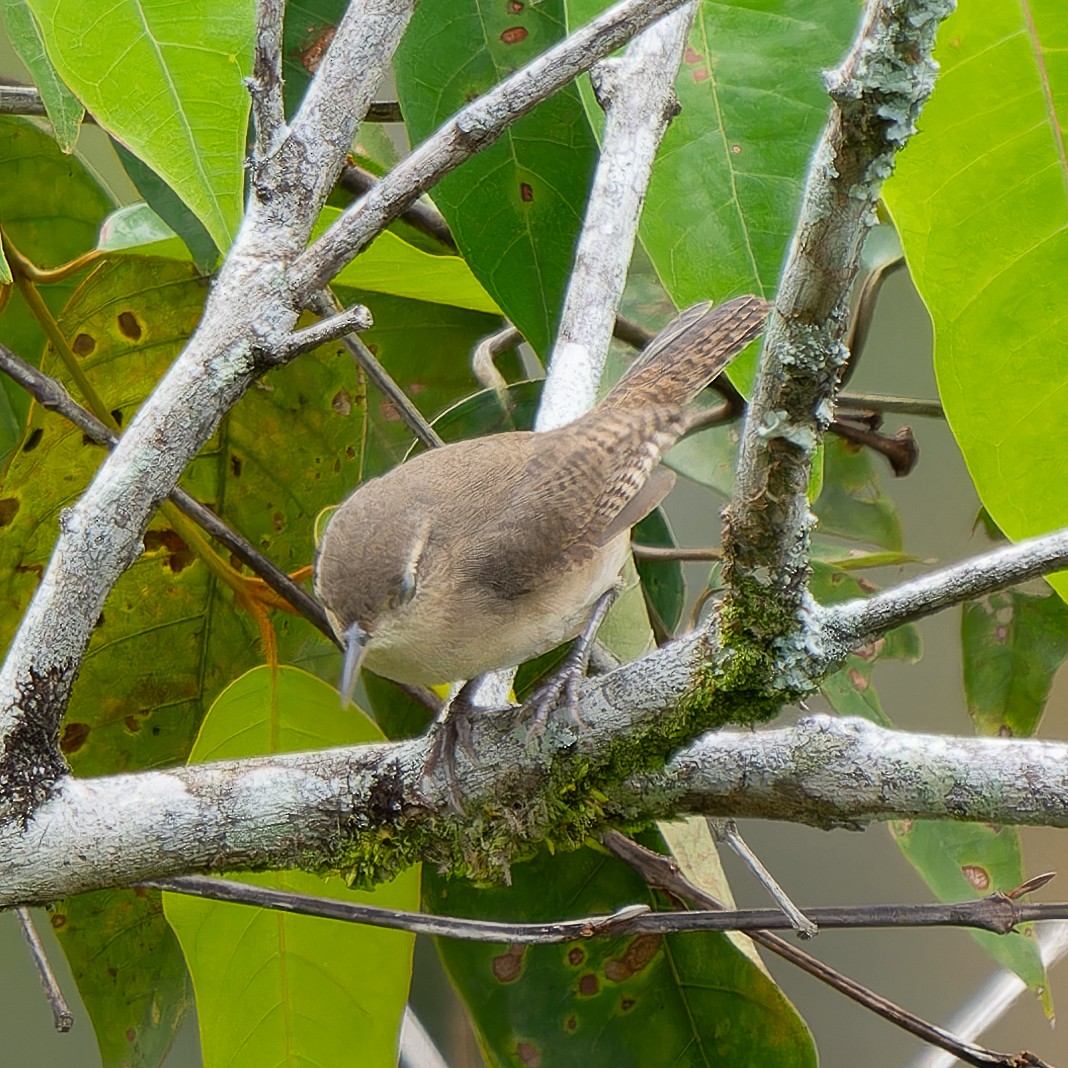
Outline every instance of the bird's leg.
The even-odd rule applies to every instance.
[[[577,726],[584,726],[578,707],[578,687],[585,677],[596,640],[597,633],[608,611],[620,592],[618,586],[613,586],[600,596],[595,603],[587,624],[561,665],[549,680],[537,689],[524,706],[531,714],[529,730],[531,734],[540,733],[544,728],[552,711],[561,703],[561,697],[571,720]]]
[[[481,677],[466,682],[454,688],[431,728],[433,738],[431,747],[423,767],[423,779],[430,777],[440,764],[444,764],[444,774],[451,806],[458,814],[463,814],[456,770],[456,749],[460,746],[470,759],[475,759],[472,737],[471,712],[483,706],[477,705],[477,694]]]

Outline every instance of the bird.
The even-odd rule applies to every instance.
[[[674,475],[659,463],[664,454],[690,427],[698,415],[694,399],[762,329],[770,306],[758,296],[743,296],[714,307],[707,301],[684,310],[650,343],[597,405],[570,424],[547,432],[511,431],[445,445],[421,454],[358,487],[333,513],[322,535],[315,558],[313,587],[344,650],[341,697],[350,698],[360,667],[404,684],[458,683],[528,660],[582,634],[599,602],[612,591],[629,552],[631,528],[658,506],[674,484]]]

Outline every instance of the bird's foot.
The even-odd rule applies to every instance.
[[[579,689],[586,675],[599,628],[618,593],[618,588],[612,587],[601,596],[594,605],[589,621],[560,666],[547,681],[534,692],[524,705],[523,714],[528,720],[528,734],[533,737],[539,735],[545,728],[552,713],[559,707],[566,709],[570,723],[581,730],[586,725],[581,715]]]
[[[473,762],[477,762],[472,736],[472,713],[488,711],[483,705],[476,703],[475,698],[482,679],[474,679],[465,683],[456,691],[432,725],[429,732],[432,738],[431,745],[423,767],[422,778],[426,781],[441,765],[449,797],[450,807],[458,814],[463,815],[456,765],[456,757],[458,748]]]

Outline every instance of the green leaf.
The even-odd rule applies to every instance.
[[[255,4],[250,0],[219,4],[204,0],[176,5],[166,0],[143,0],[105,5],[87,4],[80,0],[26,0],[35,15],[49,56],[58,72],[100,124],[167,182],[207,229],[220,250],[230,246],[243,210],[245,139],[250,100],[242,80],[251,73]]]
[[[674,634],[681,622],[686,603],[686,590],[682,564],[677,561],[661,561],[637,558],[635,563],[650,610],[654,612],[668,634]],[[655,547],[676,548],[677,543],[665,512],[660,507],[636,525],[633,531],[633,538],[636,543]]]
[[[163,896],[167,917],[177,933],[193,977],[205,1067],[299,1063],[338,1065],[351,1063],[356,1049],[360,1066],[395,1068],[398,1031],[408,994],[414,934],[199,899],[168,893]],[[351,706],[339,711],[337,691],[304,672],[285,667],[261,667],[245,675],[222,693],[207,715],[190,757],[197,762],[379,741],[384,737],[363,713]],[[412,911],[419,906],[419,871],[416,867],[371,892],[351,892],[342,881],[296,871],[242,875],[244,881],[261,886]]]
[[[117,209],[108,216],[101,225],[97,245],[98,250],[106,252],[127,252],[134,251],[143,256],[155,256],[187,261],[191,258],[188,247],[151,207],[146,202],[137,202]]]
[[[541,356],[547,355],[559,315],[595,161],[596,146],[576,89],[569,87],[559,91],[435,187],[434,196],[465,259],[495,301]],[[564,37],[563,0],[511,5],[492,0],[458,0],[448,5],[419,4],[395,59],[398,92],[412,141],[422,140],[456,111]]]
[[[739,1065],[814,1066],[817,1061],[810,1034],[780,990],[721,934],[622,937],[545,946],[489,945],[440,939],[438,950],[469,1009],[488,1065],[669,1065],[677,1066]],[[558,855],[541,852],[534,860],[511,869],[512,886],[481,888],[424,870],[424,901],[428,909],[450,915],[483,916],[532,922],[609,913],[626,904],[658,903],[644,882],[627,866],[591,848]]]
[[[766,0],[759,4],[736,5],[704,0],[698,6],[675,91],[682,109],[666,131],[649,188],[640,228],[641,239],[671,297],[680,309],[705,298],[718,301],[746,292],[773,295],[797,217],[808,161],[828,115],[829,103],[820,73],[839,62],[856,30],[860,4],[838,0]],[[605,6],[600,0],[568,0],[569,22],[577,26]],[[731,364],[731,380],[747,386],[755,370],[755,348]],[[595,125],[596,105],[587,90],[584,99]]]
[[[415,247],[393,233],[387,231],[380,234],[368,248],[343,268],[336,278],[334,284],[394,295],[411,299],[459,307],[494,315],[500,315],[500,309],[475,277],[463,259],[456,256],[432,255]],[[341,213],[339,209],[328,207],[322,212],[313,234],[313,238],[324,231]]]
[[[153,1068],[163,1063],[179,1026],[192,1007],[192,986],[178,942],[163,919],[160,893],[146,890],[107,890],[79,895],[58,904],[51,910],[51,926],[67,958],[96,1035],[104,1068]]]
[[[1060,598],[1048,594],[1036,596],[1018,589],[998,592],[963,605],[961,633],[965,690],[969,712],[979,733],[1008,736],[1033,736],[1044,711],[1055,675],[1068,656],[1068,607]]]
[[[940,900],[948,902],[985,896],[997,891],[1008,892],[1020,886],[1024,876],[1017,828],[942,821],[891,823],[890,828],[902,852]],[[1048,1012],[1051,1008],[1045,971],[1034,935],[1033,925],[1027,924],[1017,933],[1002,935],[979,931],[969,932],[996,962],[1016,973],[1028,986],[1045,994]]]
[[[128,150],[119,142],[113,139],[112,143],[120,162],[135,188],[161,219],[183,242],[201,274],[212,273],[219,260],[219,250],[211,235],[194,213],[180,198],[173,188],[149,166]]]
[[[76,143],[85,109],[63,82],[46,54],[38,26],[26,0],[2,0],[2,13],[4,26],[13,49],[29,71],[35,85],[40,93],[58,144],[64,153],[70,153]]]
[[[883,491],[871,451],[830,433],[824,440],[824,473],[822,491],[813,509],[819,521],[819,532],[867,543],[891,551],[899,551],[902,546],[902,532],[900,519],[893,501]]]
[[[1061,59],[1066,43],[1063,5],[1051,0],[1021,6],[1011,0],[991,0],[981,5],[965,4],[941,26],[936,53],[942,72],[922,118],[922,134],[911,141],[885,191],[917,287],[931,314],[935,333],[935,370],[947,417],[984,505],[1007,535],[1017,540],[1068,525],[1068,494],[1049,491],[1062,483],[1068,449],[1068,431],[1063,402],[1068,383],[1068,368],[1059,341],[1063,333],[1063,293],[1068,284],[1068,195],[1063,140],[1068,114],[1068,71]],[[1068,574],[1050,580],[1063,597],[1068,595]]]
[[[0,216],[5,232],[21,253],[41,267],[56,267],[93,248],[97,228],[113,204],[76,156],[63,155],[54,140],[27,120],[0,116]],[[19,292],[13,292],[0,314],[0,340],[20,357],[36,365],[44,346],[44,335]],[[16,443],[22,436],[30,406],[30,397],[4,375],[0,375],[0,477]],[[78,277],[40,287],[41,296],[54,315],[59,313],[78,281]]]

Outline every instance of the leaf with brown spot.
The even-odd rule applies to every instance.
[[[1029,588],[1001,591],[963,605],[961,624],[964,681],[968,710],[978,733],[992,735],[1008,731],[1014,736],[1028,737],[1036,733],[1056,675],[1068,655],[1068,605],[1043,582]]]
[[[596,159],[596,143],[576,88],[568,85],[508,128],[502,136],[436,185],[432,194],[469,266],[499,306],[541,356],[547,356],[560,311]],[[395,59],[398,94],[413,143],[423,139],[462,106],[556,43],[567,33],[564,0],[541,0],[517,12],[506,3],[477,0],[456,0],[448,5],[420,4],[416,8]],[[534,201],[523,200],[522,182],[539,191]]]
[[[136,341],[140,340],[142,333],[142,327],[136,316],[131,311],[123,311],[117,317],[117,323],[120,333],[129,340]]]
[[[1017,828],[944,821],[914,821],[890,824],[890,829],[901,850],[939,900],[949,902],[984,896],[995,891],[1008,892],[1024,882],[1022,854]],[[998,964],[1013,971],[1030,987],[1048,999],[1048,983],[1035,940],[1025,936],[1023,929],[1004,936],[980,931],[969,932]]]
[[[720,934],[694,936],[629,935],[570,944],[526,946],[522,974],[512,982],[500,983],[493,971],[493,962],[511,954],[516,948],[439,939],[438,950],[471,1015],[490,1064],[515,1064],[520,1041],[546,1065],[674,1065],[678,1068],[705,1068],[709,1065],[774,1065],[778,1068],[816,1068],[815,1050],[803,1023],[772,981]],[[424,908],[448,914],[540,922],[558,918],[609,914],[623,904],[647,903],[656,908],[665,905],[630,868],[599,851],[581,849],[568,853],[541,852],[534,860],[511,867],[512,885],[477,888],[465,880],[448,880],[424,868]]]
[[[80,895],[57,905],[50,919],[60,945],[71,964],[73,974],[96,1034],[104,1065],[152,1066],[162,1064],[179,1026],[193,1005],[193,992],[177,940],[163,920],[159,892],[114,890]]]
[[[112,207],[110,199],[76,155],[65,155],[52,137],[26,119],[0,116],[0,215],[6,233],[20,252],[42,267],[57,267],[94,247],[99,226]],[[14,353],[36,365],[45,347],[45,335],[19,292],[12,290],[0,312],[0,338]],[[5,375],[0,375],[0,476],[24,430],[30,407],[30,396]],[[59,313],[82,276],[40,287],[41,296],[54,315]]]

